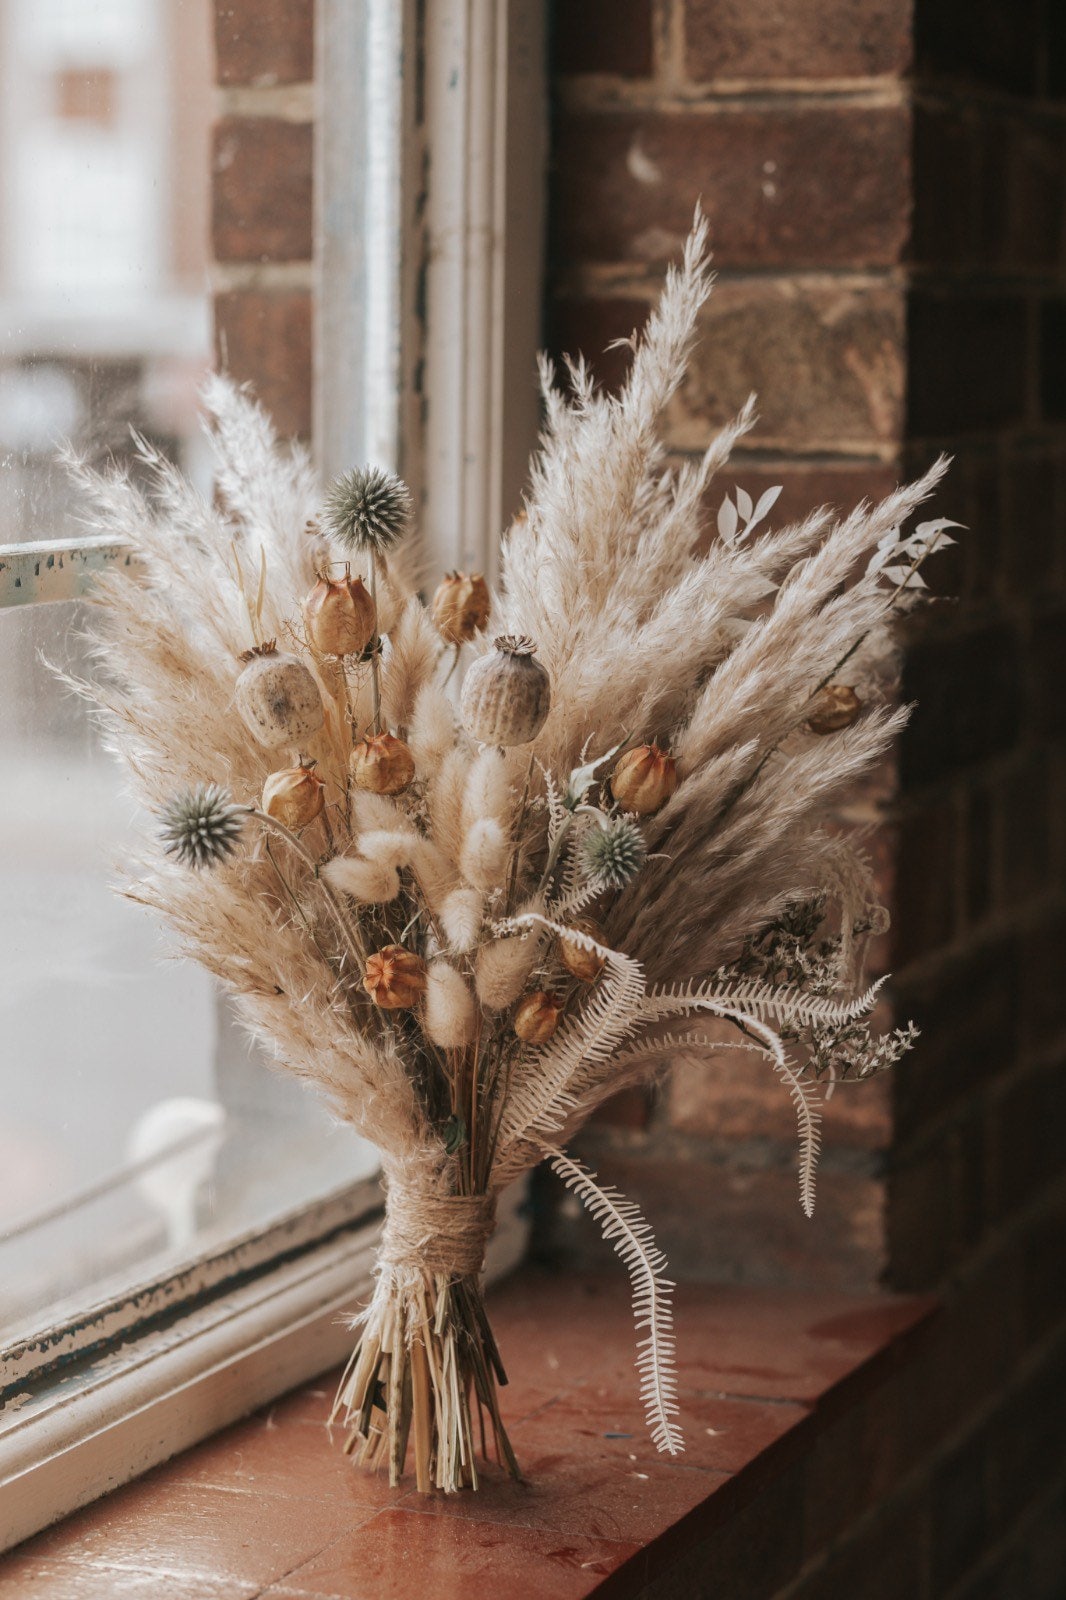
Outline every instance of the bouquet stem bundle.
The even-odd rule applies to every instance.
[[[349,472],[321,496],[305,457],[281,451],[262,412],[220,379],[206,391],[218,475],[211,503],[142,442],[142,486],[75,466],[95,529],[135,546],[141,562],[102,577],[94,615],[101,681],[84,685],[142,800],[163,819],[130,871],[126,894],[160,914],[232,995],[248,1028],[380,1150],[389,1199],[376,1287],[336,1403],[355,1458],[400,1480],[411,1457],[419,1490],[476,1487],[485,1448],[517,1475],[497,1396],[505,1379],[478,1280],[499,1192],[545,1157],[600,1224],[630,1273],[639,1338],[636,1364],[652,1439],[660,1450],[681,1450],[666,1264],[637,1208],[566,1153],[568,1137],[615,1090],[659,1073],[676,1053],[727,1044],[776,1073],[795,1104],[801,1204],[812,1210],[822,1094],[893,1064],[915,1035],[869,1031],[878,988],[863,981],[864,945],[884,924],[861,843],[838,809],[895,736],[907,714],[891,704],[894,620],[919,597],[921,563],[949,537],[945,520],[903,526],[944,470],[838,519],[825,508],[790,526],[769,525],[777,491],[725,494],[712,538],[703,513],[710,485],[753,420],[750,404],[694,464],[670,468],[660,433],[711,284],[699,217],[680,269],[671,273],[619,397],[600,396],[577,364],[565,393],[544,365],[545,427],[524,512],[505,537],[499,596],[475,573],[448,573],[427,607],[409,577],[407,489],[376,467]]]
[[[364,1317],[361,1335],[339,1389],[334,1409],[349,1429],[345,1448],[364,1466],[387,1466],[391,1484],[399,1484],[410,1445],[418,1491],[478,1488],[477,1455],[488,1456],[487,1440],[491,1436],[495,1458],[516,1479],[520,1473],[500,1413],[496,1387],[507,1379],[485,1309],[479,1278],[485,1247],[494,1224],[494,1205],[490,1196],[418,1196],[402,1190],[390,1193],[376,1294]]]

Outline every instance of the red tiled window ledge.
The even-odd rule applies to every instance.
[[[527,1269],[494,1293],[493,1319],[512,1380],[503,1397],[511,1435],[529,1484],[515,1485],[492,1473],[479,1494],[422,1497],[357,1470],[322,1430],[334,1380],[312,1384],[146,1475],[0,1560],[0,1600],[313,1600],[573,1600],[651,1596],[772,1595],[829,1539],[841,1482],[853,1507],[857,1475],[869,1474],[868,1500],[878,1491],[884,1465],[866,1435],[879,1427],[876,1401],[933,1308],[928,1300],[683,1285],[676,1295],[681,1410],[687,1449],[679,1459],[658,1457],[643,1428],[634,1369],[634,1336],[624,1279],[567,1280]]]

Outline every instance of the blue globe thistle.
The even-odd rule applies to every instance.
[[[589,828],[581,841],[580,862],[587,880],[598,890],[610,889],[620,890],[641,870],[648,851],[638,824],[631,817],[621,816]]]
[[[214,783],[200,785],[176,795],[161,811],[161,834],[167,853],[173,855],[178,863],[198,870],[217,865],[233,853],[242,830],[246,809],[236,805],[229,791]]]
[[[348,552],[367,551],[382,553],[398,540],[408,525],[412,508],[411,494],[405,483],[395,475],[378,468],[369,466],[355,469],[335,479],[327,489],[324,512],[325,521],[338,541]]]

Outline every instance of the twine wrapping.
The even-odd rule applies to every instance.
[[[378,1262],[393,1267],[418,1266],[428,1271],[452,1277],[474,1277],[482,1270],[488,1240],[495,1226],[495,1197],[491,1195],[444,1196],[398,1187],[388,1189],[385,1226]]]

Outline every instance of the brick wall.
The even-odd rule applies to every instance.
[[[876,493],[947,449],[957,460],[939,507],[972,530],[932,574],[944,599],[908,637],[903,692],[921,702],[892,774],[881,866],[895,921],[885,959],[895,972],[891,1005],[923,1026],[920,1047],[890,1079],[830,1104],[818,1212],[810,1225],[797,1212],[789,1108],[733,1056],[681,1063],[656,1097],[625,1096],[585,1135],[583,1154],[645,1206],[679,1276],[936,1289],[945,1306],[923,1350],[900,1374],[881,1418],[851,1417],[803,1469],[832,1521],[830,1547],[779,1592],[801,1599],[910,1595],[1040,1600],[1066,1585],[1061,1440],[1066,1388],[1066,1229],[1064,781],[1066,610],[1066,26],[1034,0],[819,1],[607,0],[556,7],[554,171],[549,325],[553,347],[590,356],[605,384],[618,381],[622,356],[601,349],[640,323],[699,193],[712,219],[719,275],[695,368],[671,416],[672,446],[684,455],[755,387],[763,419],[734,468],[745,487],[784,481],[783,511]],[[604,1259],[584,1219],[566,1210],[545,1232],[545,1246],[578,1263]],[[738,1596],[777,1592],[768,1580],[746,1584],[738,1570]]]
[[[250,381],[283,435],[310,439],[312,397],[313,85],[313,0],[214,0],[218,111],[212,146],[212,238],[216,353],[219,365],[239,381]]]
[[[719,277],[694,370],[671,414],[672,447],[682,457],[756,388],[763,421],[738,460],[736,479],[751,490],[783,481],[780,515],[879,493],[945,447],[958,458],[942,503],[972,531],[935,574],[945,600],[907,643],[904,689],[922,702],[894,769],[867,796],[870,815],[892,789],[892,823],[881,832],[882,873],[894,908],[892,1006],[922,1023],[920,1050],[889,1079],[830,1103],[818,1214],[808,1224],[796,1205],[793,1134],[788,1103],[730,1056],[681,1062],[657,1096],[622,1096],[585,1138],[583,1154],[645,1206],[679,1276],[936,1289],[945,1305],[922,1349],[901,1368],[882,1405],[840,1419],[798,1474],[819,1547],[787,1585],[751,1555],[775,1545],[772,1527],[746,1534],[729,1600],[779,1593],[795,1600],[1046,1600],[1063,1593],[1062,1395],[1066,1390],[1062,1072],[1066,898],[1063,894],[1066,422],[1066,12],[1037,0],[571,0],[555,7],[548,337],[556,350],[584,351],[606,383],[618,381],[621,357],[603,347],[639,325],[684,237],[697,194],[712,217]],[[285,432],[311,432],[311,0],[215,0],[220,115],[215,135],[213,225],[218,353],[235,376],[251,379]],[[541,1241],[576,1265],[603,1258],[583,1216],[562,1208]]]
[[[679,456],[701,452],[710,431],[756,390],[761,420],[727,477],[757,494],[768,483],[783,483],[782,518],[827,501],[844,506],[893,486],[901,472],[907,399],[908,244],[911,232],[913,105],[904,74],[910,64],[910,8],[900,0],[866,0],[858,28],[854,5],[790,1],[769,7],[736,0],[584,2],[555,6],[555,97],[549,334],[556,351],[583,351],[605,384],[619,381],[625,356],[603,346],[639,325],[660,287],[665,262],[679,254],[698,196],[710,218],[718,282],[707,308],[693,370],[672,409],[669,440]],[[761,1078],[732,1053],[678,1064],[668,1085],[650,1102],[632,1094],[614,1105],[585,1140],[585,1154],[644,1204],[681,1275],[858,1285],[879,1279],[888,1256],[884,1153],[891,1140],[890,1090],[886,1082],[839,1092],[828,1106],[820,1199],[814,1227],[801,1214],[796,1197],[794,1123],[790,1106],[769,1074]],[[575,1217],[582,1256],[598,1251]]]

